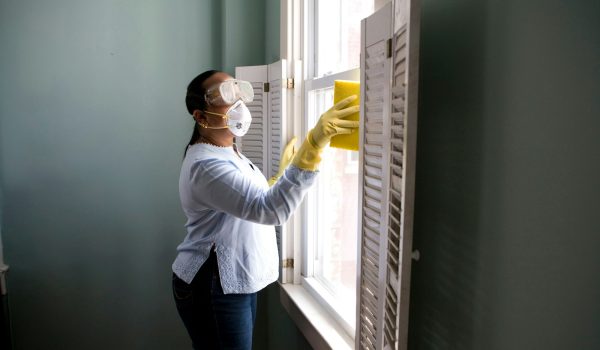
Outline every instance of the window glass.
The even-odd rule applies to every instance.
[[[311,229],[314,248],[313,275],[341,305],[355,305],[356,293],[357,220],[358,204],[358,152],[327,147],[323,153],[323,160],[319,168],[320,172],[316,186],[314,186],[308,199],[312,208]],[[333,105],[333,88],[309,91],[309,115],[310,123],[314,124],[318,119],[320,115]],[[353,307],[337,311],[353,325],[354,311]]]
[[[359,67],[360,43],[360,24],[361,20],[371,14],[374,6],[373,1],[355,0],[317,0],[315,6],[316,13],[315,42],[315,76],[318,77]]]
[[[356,291],[356,263],[358,187],[358,167],[348,154],[356,152],[332,148],[327,148],[323,155],[323,165],[320,169],[320,180],[316,188],[319,208],[316,215],[318,224],[316,229],[317,249],[315,260],[315,277],[321,280],[325,286],[329,288],[333,295],[341,298],[353,305]]]

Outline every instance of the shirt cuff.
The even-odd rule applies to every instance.
[[[292,182],[298,185],[303,185],[309,187],[314,183],[315,179],[319,172],[318,170],[313,171],[300,168],[292,164],[290,164],[286,170],[284,174],[285,177]]]

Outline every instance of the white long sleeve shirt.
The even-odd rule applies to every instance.
[[[300,203],[304,195],[315,179],[317,172],[303,170],[292,165],[287,168],[283,176],[270,188],[263,174],[250,160],[235,151],[233,147],[221,147],[200,143],[189,147],[181,169],[179,184],[181,204],[187,218],[186,228],[187,234],[183,242],[177,247],[178,254],[172,266],[174,273],[185,282],[190,283],[202,265],[207,260],[212,246],[215,246],[222,288],[225,294],[236,293],[253,293],[263,288],[277,279],[279,262],[274,225],[281,225],[286,221]]]

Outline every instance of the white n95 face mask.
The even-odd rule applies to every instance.
[[[225,114],[218,113],[207,111],[203,112],[205,113],[219,116],[226,119],[227,126],[219,127],[210,127],[202,124],[202,126],[206,128],[217,129],[229,128],[232,134],[237,137],[241,137],[245,135],[248,131],[251,124],[252,119],[251,114],[249,110],[243,101],[240,100],[235,103],[227,110]]]

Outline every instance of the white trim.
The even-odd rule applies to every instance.
[[[281,0],[280,5],[280,59],[287,61],[287,78],[294,79],[294,89],[286,89],[287,93],[287,112],[285,116],[286,120],[288,135],[294,135],[298,136],[299,143],[303,142],[306,133],[303,119],[304,111],[304,107],[302,103],[304,96],[303,81],[304,77],[302,49],[302,43],[304,39],[302,31],[303,7],[303,0]],[[287,224],[287,240],[293,245],[292,249],[294,262],[293,275],[293,283],[297,284],[301,283],[302,253],[300,249],[301,245],[301,231],[305,205],[303,203]]]
[[[349,80],[360,81],[360,68],[353,69],[337,73],[313,79],[307,79],[305,82],[305,92],[332,87],[334,86],[334,80]]]
[[[312,277],[314,274],[314,258],[315,253],[314,249],[315,243],[315,236],[311,228],[315,227],[313,220],[316,216],[316,211],[313,205],[312,208],[307,204],[314,201],[313,197],[311,193],[307,193],[304,200],[303,212],[304,224],[302,228],[302,243],[301,250],[303,259],[302,270],[302,276],[308,276]],[[314,184],[316,187],[318,184]],[[319,179],[316,180],[318,183]]]
[[[354,341],[348,336],[346,332],[323,308],[307,291],[303,286],[299,285],[286,284],[280,286],[281,290],[280,295],[281,302],[307,340],[314,349],[322,349],[349,350],[353,349]]]
[[[316,16],[317,10],[316,12],[315,0],[305,0],[303,3],[303,8],[304,14],[313,14],[313,16],[303,16],[303,22],[302,20],[303,27],[302,29],[306,28],[306,32],[302,45],[303,52],[305,56],[305,66],[304,66],[306,74],[303,78],[310,79],[314,77],[317,71],[315,66],[316,62],[316,54],[315,45],[309,44],[315,40],[315,27],[318,22]],[[303,29],[302,33],[305,33]]]
[[[302,61],[296,60],[294,66],[295,86],[293,90],[293,97],[288,100],[291,107],[293,109],[292,120],[288,120],[288,125],[292,125],[292,133],[289,135],[299,135],[299,142],[302,143],[304,139],[304,132],[305,126],[303,125],[304,121],[302,117],[304,114],[304,107],[302,103],[304,94],[303,81]],[[304,203],[297,212],[297,214],[293,216],[293,229],[290,231],[293,236],[294,252],[294,263],[293,283],[298,284],[301,282],[301,269],[303,262],[302,250],[301,249],[302,245],[301,241],[302,237],[302,224],[304,216]]]
[[[344,330],[347,336],[353,339],[355,331],[355,324],[348,321],[356,321],[352,319],[348,320],[343,317],[338,310],[343,309],[345,305],[341,305],[340,301],[335,299],[327,289],[323,286],[322,282],[315,278],[304,277],[303,280],[302,285],[311,295],[329,314]]]

